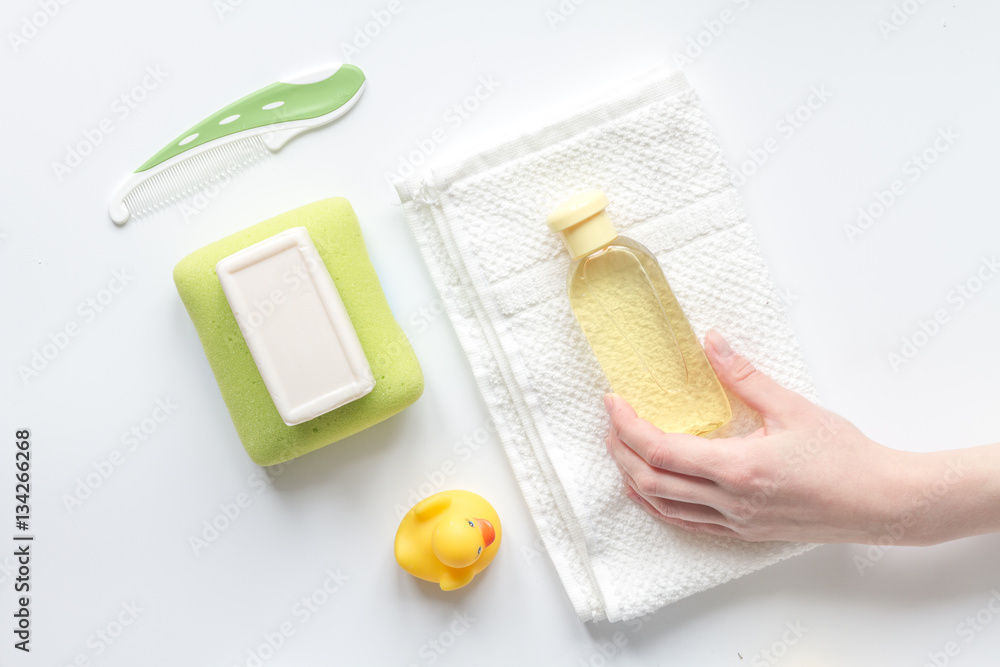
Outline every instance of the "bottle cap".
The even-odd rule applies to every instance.
[[[619,235],[605,211],[609,202],[605,193],[599,190],[593,190],[575,196],[565,201],[548,216],[547,222],[550,231],[561,233],[568,251],[574,259],[587,254],[613,241]]]

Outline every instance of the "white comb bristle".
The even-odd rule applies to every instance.
[[[233,174],[258,162],[271,154],[259,136],[254,136],[229,143],[181,161],[144,181],[131,191],[124,199],[124,203],[133,218],[147,215],[174,202],[187,198],[224,175]]]

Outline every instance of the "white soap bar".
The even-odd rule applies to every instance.
[[[218,261],[216,271],[226,297],[267,389],[283,421],[290,426],[305,422],[368,394],[375,387],[375,380],[363,349],[337,290],[305,227],[298,227],[287,230]]]

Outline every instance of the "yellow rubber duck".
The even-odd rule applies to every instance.
[[[451,490],[435,494],[416,504],[403,518],[396,533],[394,548],[396,560],[405,571],[423,580],[439,583],[442,590],[454,590],[464,586],[491,563],[497,552],[501,541],[501,523],[493,507],[480,495],[462,490]]]

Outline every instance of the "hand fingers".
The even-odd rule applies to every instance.
[[[692,532],[732,537],[740,537],[735,531],[727,527],[713,523],[704,523],[676,518],[665,515],[643,498],[631,487],[626,486],[626,495],[632,500],[637,503],[648,513],[654,517],[667,523]]]
[[[725,460],[720,442],[681,433],[665,433],[647,421],[637,416],[633,408],[620,396],[609,394],[604,397],[606,407],[611,418],[611,432],[652,467],[694,477],[714,480],[718,472],[718,462]]]
[[[757,369],[743,357],[733,351],[719,332],[710,329],[705,339],[705,351],[721,383],[751,408],[760,413],[765,420],[775,420],[796,411],[810,402],[795,392],[785,388]]]
[[[715,483],[701,478],[678,474],[654,468],[611,431],[606,440],[608,450],[625,476],[633,482],[635,488],[642,496],[651,500],[655,498],[705,505],[718,498],[719,490]]]
[[[724,524],[725,518],[720,512],[709,506],[696,503],[673,500],[647,494],[640,489],[634,479],[623,473],[623,477],[627,490],[631,491],[640,499],[656,510],[663,518],[667,518],[697,523],[709,523],[719,525]]]

